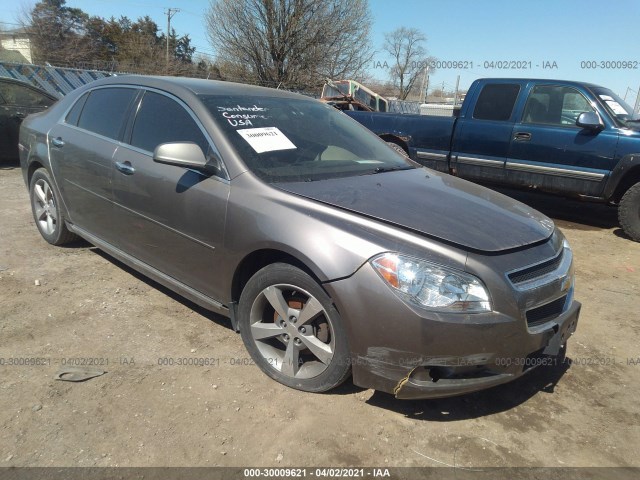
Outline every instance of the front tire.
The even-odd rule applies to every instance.
[[[339,314],[328,295],[314,279],[301,270],[288,264],[276,263],[263,268],[250,279],[241,294],[238,313],[240,332],[244,343],[251,357],[262,371],[275,380],[289,387],[309,392],[323,392],[341,385],[350,375],[349,350],[346,331]]]
[[[640,242],[640,181],[626,191],[622,198],[618,207],[618,215],[619,221],[625,233],[635,241]]]
[[[58,246],[77,240],[77,236],[69,231],[66,225],[59,202],[60,196],[50,175],[46,169],[40,168],[34,172],[30,184],[30,195],[32,210],[35,222],[38,229],[43,238],[50,244]]]

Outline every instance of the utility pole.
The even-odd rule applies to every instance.
[[[454,100],[453,104],[455,109],[456,104],[457,106],[459,96],[458,91],[459,89],[460,75],[457,76]]]
[[[419,99],[420,103],[425,103],[426,97],[426,90],[425,90],[427,82],[428,72],[429,67],[425,66],[422,82],[420,92],[420,97]]]
[[[166,46],[166,68],[168,73],[169,65],[169,46],[170,34],[171,30],[170,28],[171,20],[174,15],[181,10],[178,8],[168,8],[165,12],[167,16],[167,23]]]

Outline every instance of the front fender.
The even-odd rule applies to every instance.
[[[221,277],[231,279],[236,268],[249,255],[258,250],[276,250],[295,258],[305,265],[321,283],[349,277],[373,256],[385,251],[401,251],[406,254],[464,270],[466,251],[445,247],[439,242],[365,217],[281,190],[260,181],[247,172],[232,180],[225,231],[225,255],[221,260],[224,264]],[[222,286],[222,291],[232,291],[231,284]]]

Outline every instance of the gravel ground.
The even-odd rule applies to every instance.
[[[638,317],[640,285],[640,245],[625,238],[617,225],[615,209],[533,194],[512,194],[555,219],[574,249],[577,277],[576,298],[584,304],[579,326],[569,345],[566,365],[540,369],[513,383],[463,397],[428,401],[400,401],[387,394],[356,388],[350,382],[330,394],[305,394],[277,384],[252,365],[239,337],[230,328],[227,320],[205,311],[138,274],[82,241],[65,249],[49,246],[38,234],[31,215],[28,196],[18,168],[5,165],[0,172],[0,467],[17,466],[437,466],[639,466],[640,424],[640,327]],[[106,374],[81,383],[62,382],[52,379],[61,365],[93,359]],[[209,365],[167,365],[180,358]]]

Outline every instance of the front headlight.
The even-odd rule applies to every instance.
[[[480,280],[474,276],[467,273],[436,265],[429,262],[393,253],[385,253],[371,259],[370,263],[387,284],[402,295],[406,299],[422,307],[443,311],[452,311],[469,313],[486,312],[491,311],[491,305],[488,292]]]

